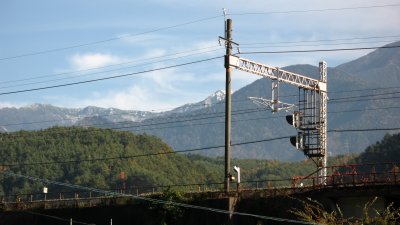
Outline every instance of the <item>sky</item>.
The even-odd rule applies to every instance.
[[[145,1],[109,0],[84,1],[80,0],[39,0],[35,1],[19,0],[1,0],[0,8],[0,107],[22,107],[38,103],[73,108],[80,108],[88,106],[111,107],[128,110],[164,111],[189,103],[201,101],[216,91],[225,89],[224,48],[217,38],[224,35],[224,18],[231,18],[233,22],[233,40],[240,45],[240,52],[301,50],[368,47],[382,46],[400,39],[400,1],[390,0],[332,0],[328,1],[312,0],[285,0],[279,1],[259,0],[249,1],[205,0],[201,1],[181,0],[149,0]],[[372,50],[274,54],[247,54],[242,57],[273,66],[282,67],[297,64],[308,64],[317,66],[319,61],[325,60],[331,68],[367,54]],[[233,90],[237,90],[261,77],[234,70],[232,76]],[[226,17],[222,14],[226,8]]]

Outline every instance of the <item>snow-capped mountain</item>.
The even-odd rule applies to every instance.
[[[139,122],[156,117],[168,115],[195,111],[201,109],[213,106],[224,100],[225,96],[225,91],[217,91],[199,103],[187,104],[170,111],[155,113],[155,112],[128,110],[122,110],[114,108],[105,108],[90,106],[83,108],[64,108],[46,104],[34,104],[27,106],[17,108],[15,107],[8,107],[0,108],[0,132],[10,132],[20,130],[31,130],[42,129],[54,126],[68,126],[93,124],[93,121],[102,121],[95,124],[102,124],[124,122]]]
[[[202,109],[208,108],[213,106],[216,104],[220,104],[225,98],[225,91],[221,90],[216,91],[216,92],[209,96],[205,99],[204,100],[197,103],[192,103],[186,104],[177,108],[176,108],[169,112],[167,113],[184,113],[191,112]]]
[[[139,122],[143,120],[151,118],[158,115],[157,113],[143,111],[123,110],[112,108],[103,108],[90,106],[83,108],[63,108],[45,104],[33,104],[33,105],[17,108],[13,107],[0,108],[0,132],[23,130],[31,130],[42,129],[54,126],[70,126],[78,124],[83,121],[93,117],[100,117],[110,122],[119,122],[124,121]]]

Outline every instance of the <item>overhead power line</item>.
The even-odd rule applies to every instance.
[[[168,69],[178,67],[194,64],[202,62],[209,61],[224,57],[224,56],[215,57],[201,60],[200,60],[179,64],[147,70],[114,76],[95,79],[89,80],[70,83],[56,85],[36,88],[21,90],[5,92],[0,93],[0,95],[6,95],[19,93],[35,91],[49,89],[62,87],[94,82],[112,79],[129,76],[145,73]],[[380,47],[374,47],[352,48],[325,49],[299,50],[275,51],[270,51],[248,52],[240,52],[240,54],[272,54],[293,53],[299,53],[329,51],[329,52],[338,51],[350,51],[357,50],[380,49],[384,49],[399,48],[400,46],[382,46]]]
[[[122,39],[128,37],[132,37],[139,36],[147,34],[161,31],[179,27],[188,25],[214,19],[223,17],[222,15],[218,15],[218,16],[207,17],[178,24],[159,28],[154,29],[142,32],[131,34],[122,35],[117,37],[100,40],[91,42],[74,45],[63,47],[39,51],[28,53],[0,58],[0,61],[8,60],[13,59],[37,55],[50,53],[54,52],[67,50],[82,47],[101,44],[108,42],[109,42]]]
[[[365,50],[382,49],[386,49],[399,48],[400,46],[382,46],[380,47],[368,47],[348,48],[342,48],[324,49],[320,49],[300,50],[294,50],[274,51],[263,51],[243,52],[238,53],[241,54],[279,54],[298,53],[303,53],[322,52],[327,52],[346,51],[354,51]]]
[[[385,89],[383,90],[392,89],[396,89],[400,88],[400,86],[392,86],[390,87],[386,87],[370,88],[361,89],[349,90],[340,90],[332,91],[328,91],[328,95],[330,93],[338,93],[353,92],[357,92],[375,90],[380,90]]]
[[[373,98],[356,99],[345,100],[329,102],[328,103],[332,104],[336,104],[352,102],[369,101],[378,101],[387,100],[396,99],[400,98],[400,96],[395,96],[391,97],[387,97]]]
[[[56,120],[52,120],[32,121],[30,122],[18,123],[0,124],[2,126],[14,126],[45,123],[59,122],[72,121],[77,119],[58,119]],[[371,88],[352,90],[344,90],[330,91],[327,93],[334,93],[357,92],[368,91],[381,90],[396,89],[400,88],[400,86],[393,86],[391,87]],[[134,114],[136,111],[132,112],[113,113],[112,115],[108,114],[101,115],[91,116],[80,117],[79,119],[88,119],[98,117],[105,117],[114,116],[127,115]],[[226,111],[221,111],[219,112],[207,112],[191,114],[187,116],[179,116],[179,118],[190,118],[205,115],[209,116],[215,114],[222,114]],[[341,99],[364,97],[364,96],[352,96],[341,98],[333,98],[328,101],[333,101]],[[231,101],[237,103],[240,102],[248,102],[249,100],[247,97],[246,98],[233,100]],[[384,94],[378,93],[380,94],[367,95],[369,96],[373,96],[390,94],[394,94],[399,92],[389,92]],[[176,113],[168,116],[162,118],[168,119],[172,119],[176,118]],[[299,96],[296,94],[290,95],[282,95],[279,97],[294,97]],[[160,119],[157,117],[155,118],[146,119],[145,122],[151,121]],[[213,106],[221,104],[225,104],[224,100],[216,103],[214,103]],[[269,96],[259,96],[257,97],[269,98]],[[154,109],[155,110],[148,110],[151,112],[158,111]],[[126,122],[125,120],[121,122]],[[235,112],[238,110],[234,111]],[[97,125],[99,124],[94,124]]]
[[[130,68],[138,67],[167,61],[172,60],[184,58],[188,57],[212,52],[217,51],[222,48],[219,46],[213,46],[209,47],[191,50],[174,53],[156,57],[145,58],[143,59],[124,62],[122,63],[112,64],[105,66],[97,67],[93,67],[86,69],[77,70],[45,75],[43,75],[22,79],[12,80],[1,82],[3,84],[16,83],[25,81],[36,80],[49,77],[53,78],[70,74],[79,73],[96,70],[125,65],[138,62],[142,62],[144,63],[126,66],[104,71],[105,70],[97,72],[81,75],[79,77],[91,75],[96,74],[110,72]],[[22,86],[28,85],[48,82],[61,80],[74,78],[76,77],[67,77],[69,78],[54,79],[46,81],[26,83],[27,84],[14,85],[4,86],[0,87],[1,88],[6,88]],[[176,56],[181,54],[182,56],[174,57],[166,58],[172,56]],[[162,60],[152,61],[156,59],[160,59]],[[190,52],[191,54],[185,54]],[[196,52],[192,53],[191,52]]]
[[[378,131],[387,131],[400,130],[400,127],[395,127],[397,128],[379,128],[363,129],[336,129],[330,130],[327,132],[361,132]]]
[[[81,84],[89,83],[107,80],[119,78],[124,77],[141,74],[152,72],[169,69],[179,67],[190,65],[222,58],[223,58],[223,56],[219,56],[217,57],[209,58],[185,63],[177,64],[175,65],[162,67],[136,72],[113,76],[94,79],[83,81],[69,83],[57,85],[42,87],[15,91],[5,92],[0,93],[0,95],[6,95],[20,93],[29,92],[48,89],[70,86]]]
[[[59,217],[51,215],[50,215],[36,212],[28,211],[25,210],[21,212],[25,213],[38,216],[50,218],[61,221],[70,222],[71,220],[69,219]],[[74,224],[92,225],[94,225],[96,224],[83,222],[82,221],[72,220],[73,223]]]
[[[398,94],[400,93],[400,91],[396,91],[398,92],[391,92],[381,93],[366,95],[356,96],[344,97],[329,99],[329,101],[337,101],[345,99],[363,98],[366,97],[372,97],[385,95]]]
[[[40,165],[62,164],[66,164],[88,162],[106,161],[113,160],[121,160],[137,158],[144,157],[158,156],[163,155],[167,155],[181,153],[185,153],[199,151],[204,151],[208,150],[222,148],[226,145],[217,145],[215,146],[211,146],[184,150],[168,151],[157,152],[151,153],[132,155],[123,156],[107,157],[93,158],[89,159],[69,160],[53,161],[49,161],[26,163],[1,163],[0,165],[7,167],[35,166]],[[400,130],[400,127],[396,127],[392,128],[376,128],[354,129],[334,129],[326,131],[329,133],[334,132],[334,133],[339,132],[361,132],[384,131],[389,131]],[[266,139],[250,141],[235,143],[231,144],[232,147],[245,145],[252,144],[267,142],[290,138],[292,136],[281,136],[283,137],[278,137]]]
[[[280,11],[259,12],[255,12],[237,13],[231,13],[227,15],[230,15],[238,16],[251,15],[256,15],[275,14],[283,14],[300,13],[319,12],[335,11],[352,10],[368,9],[377,8],[396,7],[400,6],[400,4],[385,4],[387,5],[383,5],[363,6],[352,7],[332,8],[318,9],[300,10]]]
[[[387,36],[379,36],[359,37],[346,38],[332,39],[326,39],[314,40],[294,41],[274,42],[266,42],[246,43],[240,43],[240,46],[255,45],[267,45],[286,44],[291,44],[306,43],[325,42],[345,41],[356,40],[378,39],[391,38],[399,38],[400,36],[400,35],[391,35]]]
[[[190,127],[206,125],[214,125],[226,123],[223,121],[213,121],[214,122],[193,123],[189,124],[175,125],[171,126],[159,127],[156,124],[155,127],[143,128],[139,128],[131,131],[136,132],[153,130],[168,129],[184,127]],[[366,111],[379,110],[396,109],[400,109],[400,107],[380,107],[382,108],[363,109],[351,110],[339,111],[327,112],[330,113],[340,113],[355,112]],[[263,117],[244,119],[232,120],[233,123],[241,122],[245,122],[262,120],[266,120],[276,118],[283,118],[287,116],[285,115],[286,116],[268,117]]]
[[[73,45],[62,47],[44,50],[27,53],[22,54],[18,55],[8,56],[0,58],[0,62],[1,61],[19,58],[50,53],[88,46],[101,44],[113,41],[122,39],[128,37],[132,37],[139,36],[147,34],[171,29],[196,23],[202,22],[219,18],[223,17],[223,15],[217,15],[215,16],[207,17],[178,24],[154,29],[142,32],[131,34],[121,35],[121,36],[90,42]],[[336,8],[320,9],[299,10],[281,11],[259,12],[235,13],[230,13],[227,15],[236,16],[250,15],[265,14],[278,14],[301,13],[317,12],[336,11],[351,10],[368,9],[377,8],[392,7],[396,7],[400,6],[400,4],[388,4],[386,5],[363,6],[353,7]]]
[[[218,49],[214,50],[212,50],[204,52],[196,53],[188,55],[177,57],[172,58],[168,58],[161,60],[139,64],[133,65],[117,68],[101,71],[91,73],[87,73],[82,75],[66,77],[42,81],[26,83],[24,84],[6,86],[0,87],[1,88],[8,88],[24,86],[38,84],[47,83],[64,80],[70,80],[70,79],[86,77],[94,75],[100,74],[117,71],[126,69],[135,68],[143,66],[146,66],[158,63],[174,60],[186,58],[197,55],[213,52],[218,51]]]
[[[91,162],[102,161],[117,160],[130,159],[135,158],[155,156],[166,155],[181,153],[185,153],[198,151],[202,151],[214,149],[223,148],[225,145],[216,145],[218,146],[213,146],[183,150],[171,151],[167,151],[151,153],[132,155],[124,156],[108,157],[104,157],[88,159],[73,160],[51,161],[40,162],[26,163],[9,163],[2,164],[0,165],[10,167],[21,166],[34,166],[39,165],[62,164],[67,164],[74,163]],[[267,139],[251,141],[231,144],[231,146],[238,146],[251,144],[265,142],[273,141],[283,139],[289,138],[291,136],[285,136],[283,137],[279,137]]]
[[[220,112],[208,112],[185,116],[179,117],[180,120],[170,120],[178,118],[175,116],[171,117],[167,116],[167,117],[160,119],[154,117],[154,123],[151,123],[153,120],[149,118],[149,123],[137,122],[134,124],[126,125],[126,121],[119,122],[101,123],[90,124],[91,127],[96,127],[115,130],[125,130],[135,132],[166,129],[178,128],[183,127],[190,127],[208,125],[216,125],[226,123],[223,121],[214,121],[210,122],[192,123],[199,120],[206,120],[222,118],[224,117],[224,111]],[[366,111],[382,110],[395,109],[399,109],[400,107],[394,106],[389,107],[368,108],[360,109],[345,110],[333,111],[329,111],[329,113],[344,113]],[[265,108],[261,107],[256,108],[239,110],[234,110],[232,114],[234,116],[246,114],[247,115],[254,113],[261,112],[265,111]],[[285,117],[285,116],[273,116],[233,120],[232,122],[246,122],[251,121],[264,120]],[[64,120],[52,120],[48,121],[38,121],[25,123],[5,124],[0,126],[18,126],[22,125],[35,124],[55,122],[66,121]],[[14,137],[19,137],[24,136],[17,133],[10,133]],[[97,132],[97,130],[85,130],[85,132]],[[48,132],[44,131],[40,131],[43,136]],[[51,134],[55,134],[58,132],[51,131]],[[169,124],[174,124],[171,126],[161,126],[164,125],[168,125]],[[90,118],[97,116],[90,116],[86,118]],[[122,124],[122,127],[117,125]]]
[[[170,129],[184,127],[190,127],[208,125],[214,125],[223,124],[225,121],[217,121],[194,123],[195,121],[216,119],[224,117],[224,112],[207,112],[187,116],[179,117],[180,120],[170,120],[178,118],[176,116],[172,117],[166,117],[161,119],[154,118],[155,123],[151,123],[152,119],[150,119],[149,123],[143,123],[137,122],[133,124],[127,125],[125,121],[119,122],[101,123],[89,124],[89,126],[107,129],[116,130],[122,130],[136,132],[141,132],[153,130]],[[382,110],[395,109],[399,109],[400,107],[394,106],[389,107],[368,108],[360,109],[345,110],[333,111],[329,111],[329,113],[345,113],[365,111]],[[262,112],[266,109],[262,107],[257,107],[257,108],[238,110],[233,111],[233,116],[242,115],[249,115],[252,113]],[[285,116],[273,116],[233,120],[232,122],[244,122],[262,120],[272,119],[276,118],[285,117]],[[30,123],[10,124],[4,124],[1,126],[13,126],[29,124],[34,124],[52,122],[57,122],[57,120],[50,121],[38,121]],[[23,137],[23,134],[19,134],[17,131],[13,133],[7,133],[7,135],[12,135],[12,137]],[[85,133],[97,132],[97,130],[84,130]],[[39,134],[44,135],[47,133],[46,129]],[[51,134],[63,133],[65,132],[57,132],[51,131]],[[378,100],[376,99],[365,99],[368,100]],[[171,127],[167,124],[173,124]],[[117,125],[122,124],[121,127]],[[163,125],[167,125],[167,126],[162,126]]]
[[[148,119],[142,122],[138,122],[132,121],[132,123],[138,123],[132,125],[117,127],[114,125],[123,124],[131,121],[112,122],[108,123],[94,124],[89,124],[92,126],[101,126],[112,125],[115,127],[113,129],[119,129],[140,127],[151,126],[174,123],[188,122],[197,120],[210,119],[224,117],[225,111],[207,112],[198,113],[182,116],[180,115],[177,119],[177,114],[167,115],[169,116],[162,117],[162,120],[169,120],[165,122],[159,120],[161,119],[158,117]],[[368,95],[352,96],[337,98],[330,99],[328,103],[332,104],[344,102],[364,101],[375,100],[381,100],[398,98],[397,96],[375,99],[377,98],[362,99],[358,99],[346,101],[342,101],[342,100],[358,98],[381,96],[382,95],[398,94],[399,92],[388,92],[384,93],[380,93]],[[2,126],[17,126],[34,124],[63,122],[68,121],[73,121],[77,118],[73,118],[71,119],[59,119],[55,120],[35,121],[30,122],[18,123],[0,124]],[[262,111],[266,110],[262,107],[254,107],[254,108],[235,110],[233,111],[233,115],[238,115]],[[88,119],[102,117],[106,117],[132,114],[132,112],[122,112],[124,113],[119,113],[100,115],[82,117],[81,119]],[[378,110],[383,108],[381,107],[379,108],[374,108],[370,109],[366,108],[357,111],[366,110]],[[236,102],[249,101],[247,98],[246,99],[233,101]],[[220,104],[224,104],[224,100],[220,102],[213,104],[215,105]],[[398,108],[396,107],[385,107],[385,109],[394,108]],[[296,95],[285,95],[288,96],[298,96]],[[362,91],[362,88],[356,91]],[[156,123],[151,123],[152,121],[156,121]],[[348,112],[346,111],[337,111],[340,112]],[[207,117],[200,117],[204,115]],[[365,90],[371,90],[369,89],[364,89]],[[335,112],[329,112],[332,113],[337,113]],[[341,100],[340,102],[337,101]]]
[[[389,44],[395,41],[391,40],[389,41],[377,41],[361,42],[357,42],[337,43],[327,43],[311,44],[307,44],[287,45],[272,45],[252,46],[245,46],[240,48],[240,50],[247,49],[254,49],[256,48],[260,49],[265,48],[285,48],[300,47],[304,47],[323,46],[332,46],[351,45],[357,45],[371,43],[372,43],[376,44],[381,43]],[[394,40],[397,41],[399,40]]]

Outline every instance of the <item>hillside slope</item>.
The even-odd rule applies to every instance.
[[[184,183],[213,182],[219,181],[223,171],[217,163],[211,164],[204,162],[199,164],[180,154],[158,154],[162,153],[171,153],[172,149],[158,138],[146,135],[135,135],[129,132],[95,129],[97,128],[56,127],[40,131],[23,131],[12,133],[1,133],[0,138],[3,142],[0,146],[0,156],[2,169],[30,176],[63,182],[104,189],[122,188],[120,177],[121,172],[125,173],[127,187],[136,186],[166,185]],[[20,193],[39,192],[45,183],[36,182],[0,175],[1,182],[0,192],[7,193]],[[55,186],[51,186],[52,191],[61,189]]]

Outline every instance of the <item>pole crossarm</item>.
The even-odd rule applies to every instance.
[[[278,67],[274,67],[262,64],[236,56],[230,55],[229,58],[230,66],[240,70],[258,75],[272,79],[274,79],[306,89],[319,91],[326,92],[327,88],[326,87],[326,82],[324,82],[301,75],[287,71],[279,69]]]

